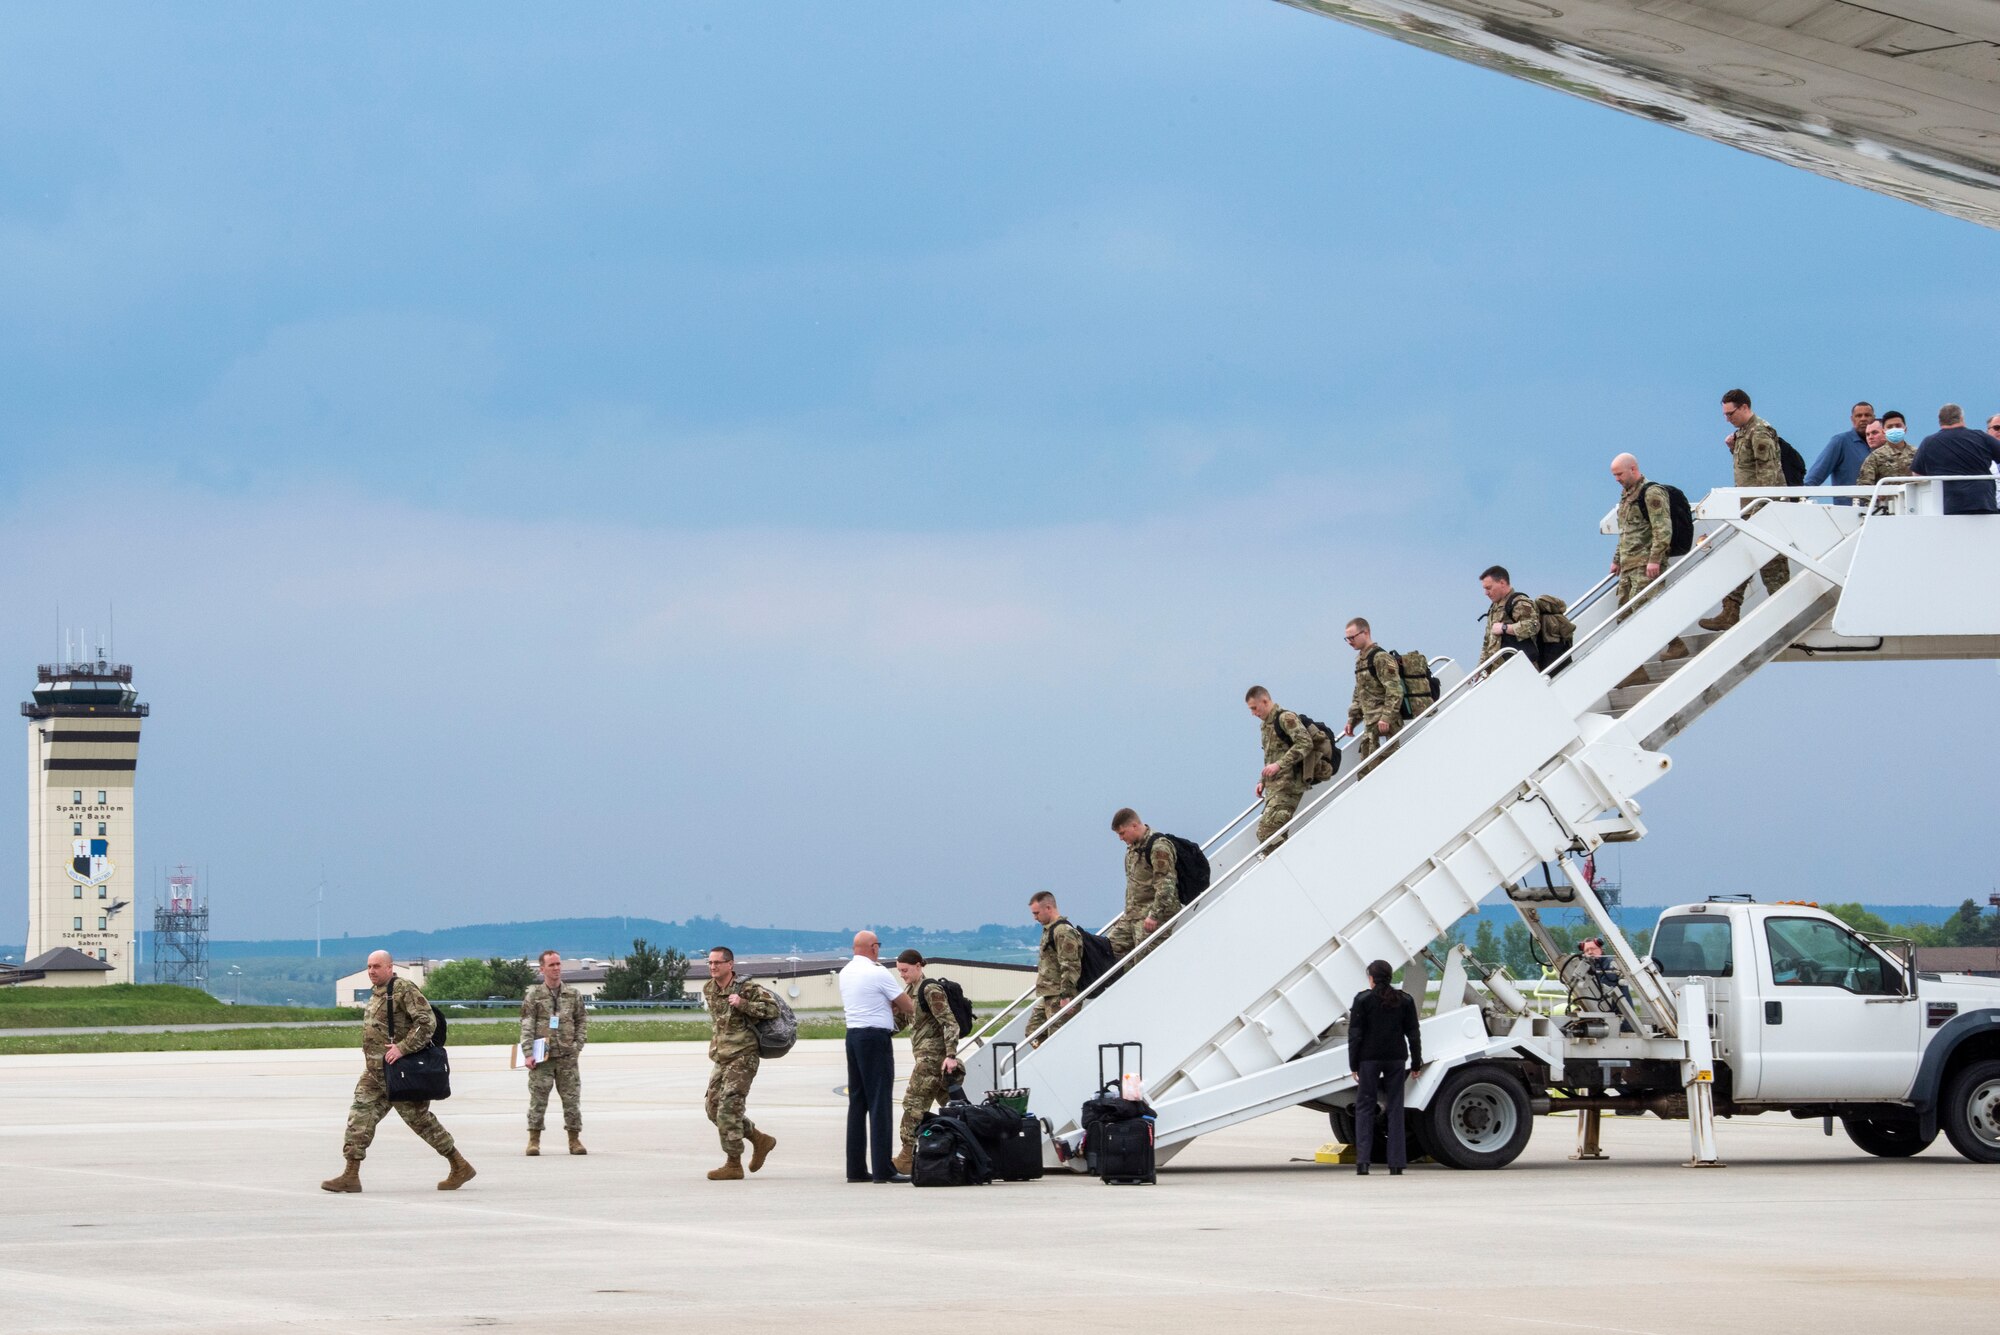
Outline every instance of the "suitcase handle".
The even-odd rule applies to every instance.
[[[1139,1058],[1137,1073],[1143,1082],[1144,1077],[1143,1058],[1143,1044],[1139,1042],[1128,1043],[1103,1043],[1098,1046],[1099,1078],[1099,1089],[1103,1090],[1111,1087],[1117,1083],[1117,1074],[1110,1081],[1105,1078],[1104,1055],[1107,1050],[1115,1051],[1117,1071],[1122,1074],[1124,1051],[1129,1048],[1137,1050]]]
[[[1013,1042],[994,1042],[994,1072],[995,1088],[1019,1088],[1018,1057],[1018,1044]],[[1008,1083],[1004,1074],[1004,1063],[1010,1061],[1014,1072],[1012,1083]]]

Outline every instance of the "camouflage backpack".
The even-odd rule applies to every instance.
[[[1440,684],[1425,655],[1420,651],[1410,650],[1398,655],[1403,691],[1402,713],[1405,719],[1412,719],[1436,702],[1440,694]]]
[[[1303,778],[1309,787],[1332,779],[1338,770],[1342,754],[1335,743],[1335,734],[1326,725],[1306,715],[1295,712],[1315,743],[1303,766]],[[1289,747],[1292,741],[1279,718],[1273,717],[1272,726],[1281,743]]]
[[[1552,665],[1572,648],[1577,628],[1574,622],[1566,615],[1567,607],[1566,601],[1554,595],[1543,595],[1532,600],[1540,615],[1539,660],[1543,668]]]
[[[788,1054],[796,1044],[798,1033],[798,1022],[787,1001],[774,990],[767,988],[767,992],[777,1004],[778,1014],[771,1018],[753,1022],[753,1027],[758,1043],[760,1058],[778,1058]]]

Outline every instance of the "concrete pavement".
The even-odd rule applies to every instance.
[[[1644,1120],[1607,1126],[1608,1164],[1567,1163],[1573,1124],[1545,1119],[1520,1164],[1483,1175],[1421,1166],[1399,1179],[1301,1163],[1327,1135],[1323,1117],[1297,1109],[1197,1142],[1150,1188],[1112,1188],[1075,1176],[946,1192],[843,1182],[844,1067],[838,1042],[811,1042],[762,1070],[751,1115],[781,1141],[766,1170],[742,1184],[705,1181],[720,1152],[699,1107],[707,1069],[701,1044],[617,1044],[590,1051],[585,1070],[587,1158],[521,1156],[525,1083],[498,1048],[465,1050],[441,1116],[481,1172],[462,1192],[435,1192],[443,1164],[392,1117],[363,1168],[365,1195],[336,1198],[315,1185],[339,1169],[339,1133],[360,1056],[336,1051],[82,1055],[0,1059],[0,1310],[12,1335],[151,1330],[347,1332],[372,1322],[397,1332],[586,1327],[604,1333],[711,1327],[873,1333],[902,1318],[955,1331],[1316,1330],[1352,1325],[1510,1332],[1988,1331],[2000,1292],[1992,1257],[2000,1229],[2000,1171],[1965,1164],[1940,1145],[1913,1161],[1873,1161],[1811,1123],[1762,1120],[1722,1125],[1726,1170],[1684,1170],[1685,1126]]]

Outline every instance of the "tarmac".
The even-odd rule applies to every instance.
[[[835,1040],[766,1063],[751,1096],[751,1116],[780,1140],[766,1169],[740,1184],[704,1180],[721,1155],[699,1105],[708,1068],[702,1043],[611,1044],[585,1054],[585,1156],[523,1156],[525,1083],[500,1048],[465,1049],[440,1114],[480,1173],[459,1193],[436,1192],[443,1162],[391,1117],[363,1168],[364,1195],[332,1196],[316,1185],[339,1170],[339,1134],[361,1057],[328,1050],[42,1056],[0,1058],[0,1327],[13,1335],[121,1331],[354,1331],[776,1329],[871,1333],[898,1326],[966,1332],[1388,1329],[1502,1332],[1985,1332],[1995,1328],[2000,1170],[1963,1163],[1943,1142],[1912,1161],[1872,1160],[1816,1123],[1754,1118],[1721,1124],[1726,1169],[1685,1169],[1686,1125],[1637,1119],[1606,1125],[1607,1163],[1569,1163],[1574,1123],[1543,1118],[1522,1160],[1502,1172],[1468,1173],[1420,1164],[1398,1179],[1310,1162],[1329,1134],[1324,1116],[1294,1109],[1201,1140],[1173,1161],[1155,1187],[1110,1187],[1060,1169],[1041,1181],[938,1192],[844,1182],[844,1059]]]

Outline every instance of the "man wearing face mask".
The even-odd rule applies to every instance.
[[[1913,476],[1915,450],[1907,442],[1907,435],[1899,414],[1887,414],[1882,421],[1871,423],[1867,429],[1869,456],[1863,461],[1856,485],[1871,486],[1885,478]],[[1886,425],[1892,416],[1897,424],[1892,428]]]
[[[1853,486],[1869,451],[1865,435],[1867,428],[1876,418],[1872,404],[1862,401],[1854,404],[1850,411],[1851,429],[1836,434],[1830,439],[1817,460],[1808,471],[1804,480],[1805,486]],[[1850,504],[1849,498],[1837,498],[1836,504]]]

